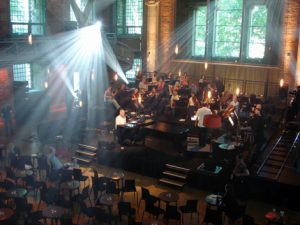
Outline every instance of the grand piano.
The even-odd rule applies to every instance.
[[[160,151],[167,151],[167,152],[176,154],[178,153],[182,153],[186,151],[187,145],[187,135],[189,131],[189,129],[180,125],[162,122],[159,122],[152,124],[144,127],[145,137],[145,146],[151,149],[157,150]]]

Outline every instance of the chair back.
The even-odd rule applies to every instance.
[[[126,215],[130,216],[131,205],[130,202],[128,202],[120,201],[118,204],[118,208],[120,216],[121,215]]]
[[[81,169],[78,169],[74,168],[73,171],[73,175],[75,180],[78,179],[79,179],[83,176],[82,175]]]
[[[191,212],[197,212],[198,208],[197,210],[198,206],[198,200],[187,200],[186,207],[187,210]]]
[[[143,187],[141,187],[142,195],[142,199],[145,200],[150,196],[150,191],[147,189]]]

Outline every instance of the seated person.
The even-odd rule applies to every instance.
[[[148,90],[148,85],[145,77],[144,76],[139,84],[139,90],[141,94],[145,94]]]
[[[133,142],[138,139],[141,135],[139,131],[139,127],[137,126],[129,127],[125,127],[126,123],[127,123],[126,114],[124,109],[120,109],[119,115],[116,117],[115,122],[115,128],[117,132],[118,142],[120,144],[124,144],[126,139],[127,140],[130,142]]]
[[[136,88],[135,88],[133,93],[132,94],[131,98],[132,102],[136,109],[139,109],[144,108],[144,107],[141,101],[141,96],[138,89]],[[140,97],[140,101],[139,99]]]
[[[195,113],[199,107],[200,104],[197,97],[196,96],[195,92],[193,92],[192,91],[191,96],[188,101],[188,118],[190,118],[195,115]]]
[[[56,149],[54,147],[50,146],[46,146],[46,149],[48,153],[48,156],[47,156],[49,164],[50,164],[52,169],[55,171],[57,171],[63,168],[63,165],[56,155]]]

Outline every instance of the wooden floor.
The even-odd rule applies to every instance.
[[[179,195],[178,205],[184,205],[187,199],[199,199],[199,211],[200,215],[199,219],[201,224],[205,214],[206,205],[205,198],[210,192],[197,189],[187,186],[181,191],[164,186],[158,184],[157,179],[147,177],[134,173],[126,171],[123,171],[126,179],[135,178],[139,197],[141,196],[141,187],[145,187],[150,189],[151,194],[157,196],[164,191],[172,191],[178,193]],[[274,208],[278,210],[284,210],[288,219],[287,224],[293,224],[300,223],[300,213],[295,211],[290,210],[280,205],[274,205],[253,199],[249,199],[247,203],[246,214],[255,218],[255,224],[267,224],[267,220],[263,216]],[[35,127],[30,126],[19,131],[17,136],[14,137],[13,141],[20,146],[22,150],[22,154],[28,154],[41,152],[42,145],[38,140],[34,138],[36,135]],[[112,171],[116,171],[120,170],[95,163],[91,165],[81,167],[84,175],[89,176],[89,184],[91,187],[91,177],[93,174],[92,172],[95,168],[99,174],[107,175]],[[57,153],[63,162],[69,162],[74,153],[71,145],[66,145]],[[137,209],[136,199],[135,201],[132,194],[127,193],[124,197],[124,200],[131,202],[133,207]],[[33,210],[38,210],[37,205],[38,199],[34,198],[33,193],[29,192],[29,200],[33,205]],[[126,224],[126,221],[120,222],[117,216],[117,207],[113,206],[113,215],[115,216],[113,224]],[[198,224],[195,216],[191,219],[187,214],[184,218],[185,224]],[[145,205],[141,204],[141,209],[137,211],[136,221],[141,221],[142,212]],[[3,128],[0,132],[0,143],[6,143],[9,141],[3,136]],[[81,215],[79,222],[81,225],[87,224],[88,218]],[[72,214],[73,222],[77,223],[78,214]],[[145,214],[144,219],[150,218],[148,214]],[[176,224],[176,221],[171,221],[170,224]],[[235,224],[242,224],[242,221],[239,221]],[[42,205],[39,209],[41,209],[46,206]],[[4,167],[2,163],[0,167]],[[51,224],[49,220],[47,224]]]

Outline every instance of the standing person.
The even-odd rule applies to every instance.
[[[224,90],[224,86],[222,82],[219,77],[220,76],[216,76],[214,82],[217,92],[218,96],[222,96],[221,95]]]
[[[136,109],[137,110],[145,107],[143,105],[140,101],[139,103],[139,96],[141,99],[141,96],[138,89],[136,88],[135,88],[132,94],[131,98],[132,102]]]
[[[7,105],[3,107],[1,111],[2,116],[4,120],[5,132],[6,136],[9,137],[13,134],[13,130],[12,115],[12,110],[10,106],[8,105]]]
[[[120,107],[119,103],[116,101],[115,96],[116,94],[113,90],[112,86],[111,85],[105,90],[104,95],[104,102],[109,102],[113,104],[116,109],[119,109]]]
[[[51,166],[51,167],[54,171],[58,171],[58,170],[62,169],[63,165],[61,161],[60,161],[56,155],[56,149],[54,147],[46,145],[45,147],[47,152],[48,152],[48,156],[47,157],[48,161]]]
[[[202,107],[198,109],[196,113],[197,119],[197,126],[199,129],[199,147],[205,147],[207,142],[208,136],[208,129],[204,126],[203,122],[206,115],[211,115],[212,113],[212,111],[210,109],[208,104],[206,103],[204,103]]]

